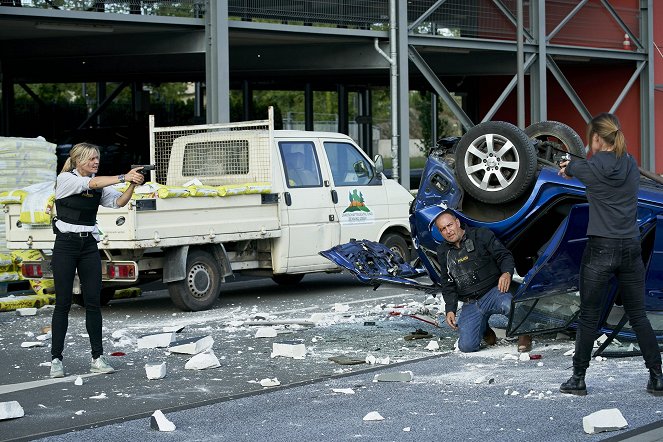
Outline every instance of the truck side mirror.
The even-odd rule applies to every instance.
[[[383,159],[381,155],[377,154],[374,159],[374,162],[376,170],[376,174],[379,175],[384,171],[384,166]]]

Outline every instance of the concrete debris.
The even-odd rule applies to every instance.
[[[400,372],[396,372],[380,373],[374,376],[373,382],[408,382],[412,381],[413,377],[413,373],[410,371],[404,371]]]
[[[304,319],[291,319],[289,320],[268,320],[246,321],[241,323],[241,325],[256,326],[262,326],[285,325],[290,325],[313,326],[317,325],[313,321]]]
[[[402,431],[406,432],[410,432],[411,431],[411,427],[404,427]]]
[[[185,327],[186,326],[173,325],[175,326],[164,326],[162,329],[163,332],[168,332],[181,333]]]
[[[29,342],[22,342],[21,345],[22,349],[23,348],[41,347],[45,346],[45,343],[44,342],[36,341],[31,341]]]
[[[365,362],[372,365],[379,364],[383,365],[387,365],[391,362],[389,356],[387,356],[383,358],[378,358],[370,354],[369,353],[366,357]]]
[[[22,316],[35,316],[37,313],[37,308],[33,307],[29,307],[27,308],[17,308],[15,311],[17,315]]]
[[[272,387],[277,386],[281,384],[279,380],[276,378],[266,378],[259,381],[260,385],[264,387]]]
[[[602,356],[596,356],[595,359],[597,362],[601,362],[607,360],[607,358]]]
[[[211,368],[216,368],[220,366],[219,359],[215,356],[214,351],[210,349],[202,353],[197,354],[187,361],[185,365],[185,369],[200,370]]]
[[[12,419],[17,418],[23,417],[25,413],[23,409],[17,401],[10,401],[8,402],[0,402],[0,420]]]
[[[168,347],[171,343],[175,341],[175,332],[164,332],[166,333],[161,333],[145,335],[139,337],[137,343],[138,349],[157,348],[163,348]]]
[[[82,386],[83,384],[83,380],[81,376],[79,376],[75,379],[74,384],[77,386]]]
[[[351,388],[335,388],[331,390],[335,393],[338,393],[350,395],[355,394],[355,391]]]
[[[310,316],[309,320],[317,324],[329,320],[328,315],[324,313],[314,313]]]
[[[133,347],[137,340],[135,336],[130,332],[126,329],[121,329],[112,332],[111,336],[114,341],[114,345],[122,347],[125,346],[129,346]]]
[[[499,339],[505,339],[506,337],[506,329],[498,328],[496,328],[492,330],[494,330],[496,338]]]
[[[511,354],[505,354],[502,359],[503,361],[510,360],[519,360],[519,356],[518,356]]]
[[[274,328],[270,327],[261,327],[257,329],[255,337],[258,338],[272,338],[277,336],[277,332]]]
[[[83,410],[79,410],[74,413],[74,414],[79,416],[84,414],[87,411]]]
[[[152,380],[157,379],[161,379],[166,376],[167,368],[166,362],[159,363],[145,363],[145,369],[147,378]]]
[[[50,330],[46,333],[38,336],[35,338],[39,341],[44,341],[50,339],[51,339],[52,335],[50,331]]]
[[[366,360],[361,358],[356,358],[350,357],[346,355],[340,355],[336,356],[333,356],[328,358],[328,360],[342,365],[356,365],[366,363]]]
[[[519,357],[519,361],[525,362],[530,360],[530,356],[529,353],[525,352],[522,352]]]
[[[350,306],[346,304],[337,303],[333,306],[332,310],[338,313],[342,313],[347,312],[350,310]]]
[[[91,396],[90,399],[107,399],[107,396],[105,392],[103,392],[99,394],[94,396]]]
[[[295,340],[291,340],[289,341],[285,341],[277,342],[273,343],[273,347],[271,355],[272,358],[279,356],[288,357],[295,359],[305,359],[306,350],[305,346],[301,341]]]
[[[151,416],[150,421],[150,426],[152,429],[164,432],[173,432],[176,428],[175,424],[167,419],[164,414],[160,410],[156,410]]]
[[[429,344],[424,348],[427,350],[432,351],[436,351],[440,349],[440,347],[438,341],[434,340],[433,340],[429,342]]]
[[[583,417],[583,429],[588,434],[593,434],[601,432],[614,431],[622,429],[628,426],[627,422],[620,411],[616,407],[611,409],[602,409],[587,416]]]
[[[370,412],[366,415],[363,418],[364,421],[380,421],[384,420],[384,417],[380,415],[381,414],[376,411],[371,411],[373,412]]]
[[[212,348],[214,340],[211,336],[200,336],[196,337],[174,341],[168,348],[168,352],[175,353],[188,354],[195,355],[208,350]]]
[[[572,349],[567,351],[562,355],[567,356],[573,356],[575,351],[573,350],[575,349]]]

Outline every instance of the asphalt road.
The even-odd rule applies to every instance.
[[[375,291],[354,281],[349,275],[309,275],[296,287],[281,287],[265,279],[228,283],[214,309],[193,314],[176,310],[164,291],[149,292],[139,299],[113,301],[104,311],[105,353],[121,352],[125,355],[110,357],[118,371],[111,375],[89,375],[89,344],[84,330],[84,309],[72,309],[64,362],[68,377],[57,381],[48,378],[49,347],[21,348],[21,342],[35,341],[41,327],[51,322],[48,310],[33,317],[20,317],[10,312],[0,314],[0,372],[4,373],[0,387],[0,402],[18,401],[26,412],[23,418],[0,421],[0,440],[34,440],[40,438],[53,441],[160,440],[298,441],[323,440],[424,440],[428,439],[553,441],[572,440],[593,441],[615,436],[630,437],[629,430],[662,423],[663,400],[645,393],[646,371],[640,358],[609,359],[594,362],[588,374],[589,396],[582,398],[559,394],[556,388],[569,376],[570,356],[563,354],[574,346],[568,339],[539,338],[532,353],[541,354],[541,360],[515,361],[515,343],[502,339],[498,345],[467,356],[453,351],[455,334],[391,312],[407,312],[394,306],[405,305],[414,308],[425,299],[421,293],[384,286]],[[213,349],[221,367],[197,371],[183,368],[190,356],[169,354],[163,349],[137,349],[136,340],[138,336],[161,331],[164,326],[184,326],[178,338],[209,335],[215,339]],[[604,408],[619,408],[630,427],[617,432],[586,435],[582,428],[582,417]],[[245,323],[261,317],[276,321],[313,318],[317,326],[278,326],[279,337],[255,339],[256,327]],[[273,342],[297,339],[306,344],[306,358],[299,360],[270,356]],[[178,427],[172,434],[151,430],[149,416],[159,409]],[[369,354],[389,365],[338,365],[327,358],[343,354],[364,360]],[[431,340],[403,340],[416,327],[432,332],[441,349],[435,352],[424,349]],[[165,379],[147,380],[144,368],[146,362],[166,362],[168,371]],[[372,382],[375,373],[393,373],[411,370],[412,382]],[[378,411],[385,420],[373,422],[361,420],[369,412]],[[261,387],[259,380],[278,378],[278,387]],[[333,388],[351,388],[355,394],[334,393]],[[645,434],[663,437],[661,426]],[[84,385],[73,383],[80,374]]]

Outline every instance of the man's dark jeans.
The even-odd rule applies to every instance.
[[[77,269],[79,277],[86,311],[86,327],[91,345],[93,358],[97,358],[103,353],[102,340],[102,318],[100,306],[101,277],[101,262],[96,240],[91,234],[85,237],[69,234],[58,234],[55,242],[52,259],[52,269],[54,277],[56,296],[56,302],[52,320],[52,357],[62,359],[65,337],[68,326],[68,317],[72,301],[73,282]]]
[[[646,314],[644,302],[645,270],[641,254],[640,238],[628,239],[618,239],[599,237],[590,237],[582,258],[580,281],[580,294],[581,304],[573,363],[575,368],[586,369],[589,365],[593,344],[598,335],[600,318],[606,307],[610,278],[616,276],[618,283],[618,289],[630,324],[636,335],[647,369],[661,364],[661,357],[655,335]]]

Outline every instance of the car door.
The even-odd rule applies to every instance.
[[[340,224],[340,243],[347,242],[354,238],[376,240],[381,228],[389,219],[389,206],[384,185],[380,175],[376,173],[375,168],[358,147],[348,141],[343,140],[323,139],[323,146],[331,178],[331,190],[334,197],[334,209]]]
[[[279,152],[283,168],[285,187],[284,197],[285,203],[285,224],[284,233],[288,240],[287,273],[320,270],[335,267],[318,253],[338,244],[339,228],[328,184],[327,172],[321,169],[316,143],[312,140],[296,140],[283,140],[278,142]]]

